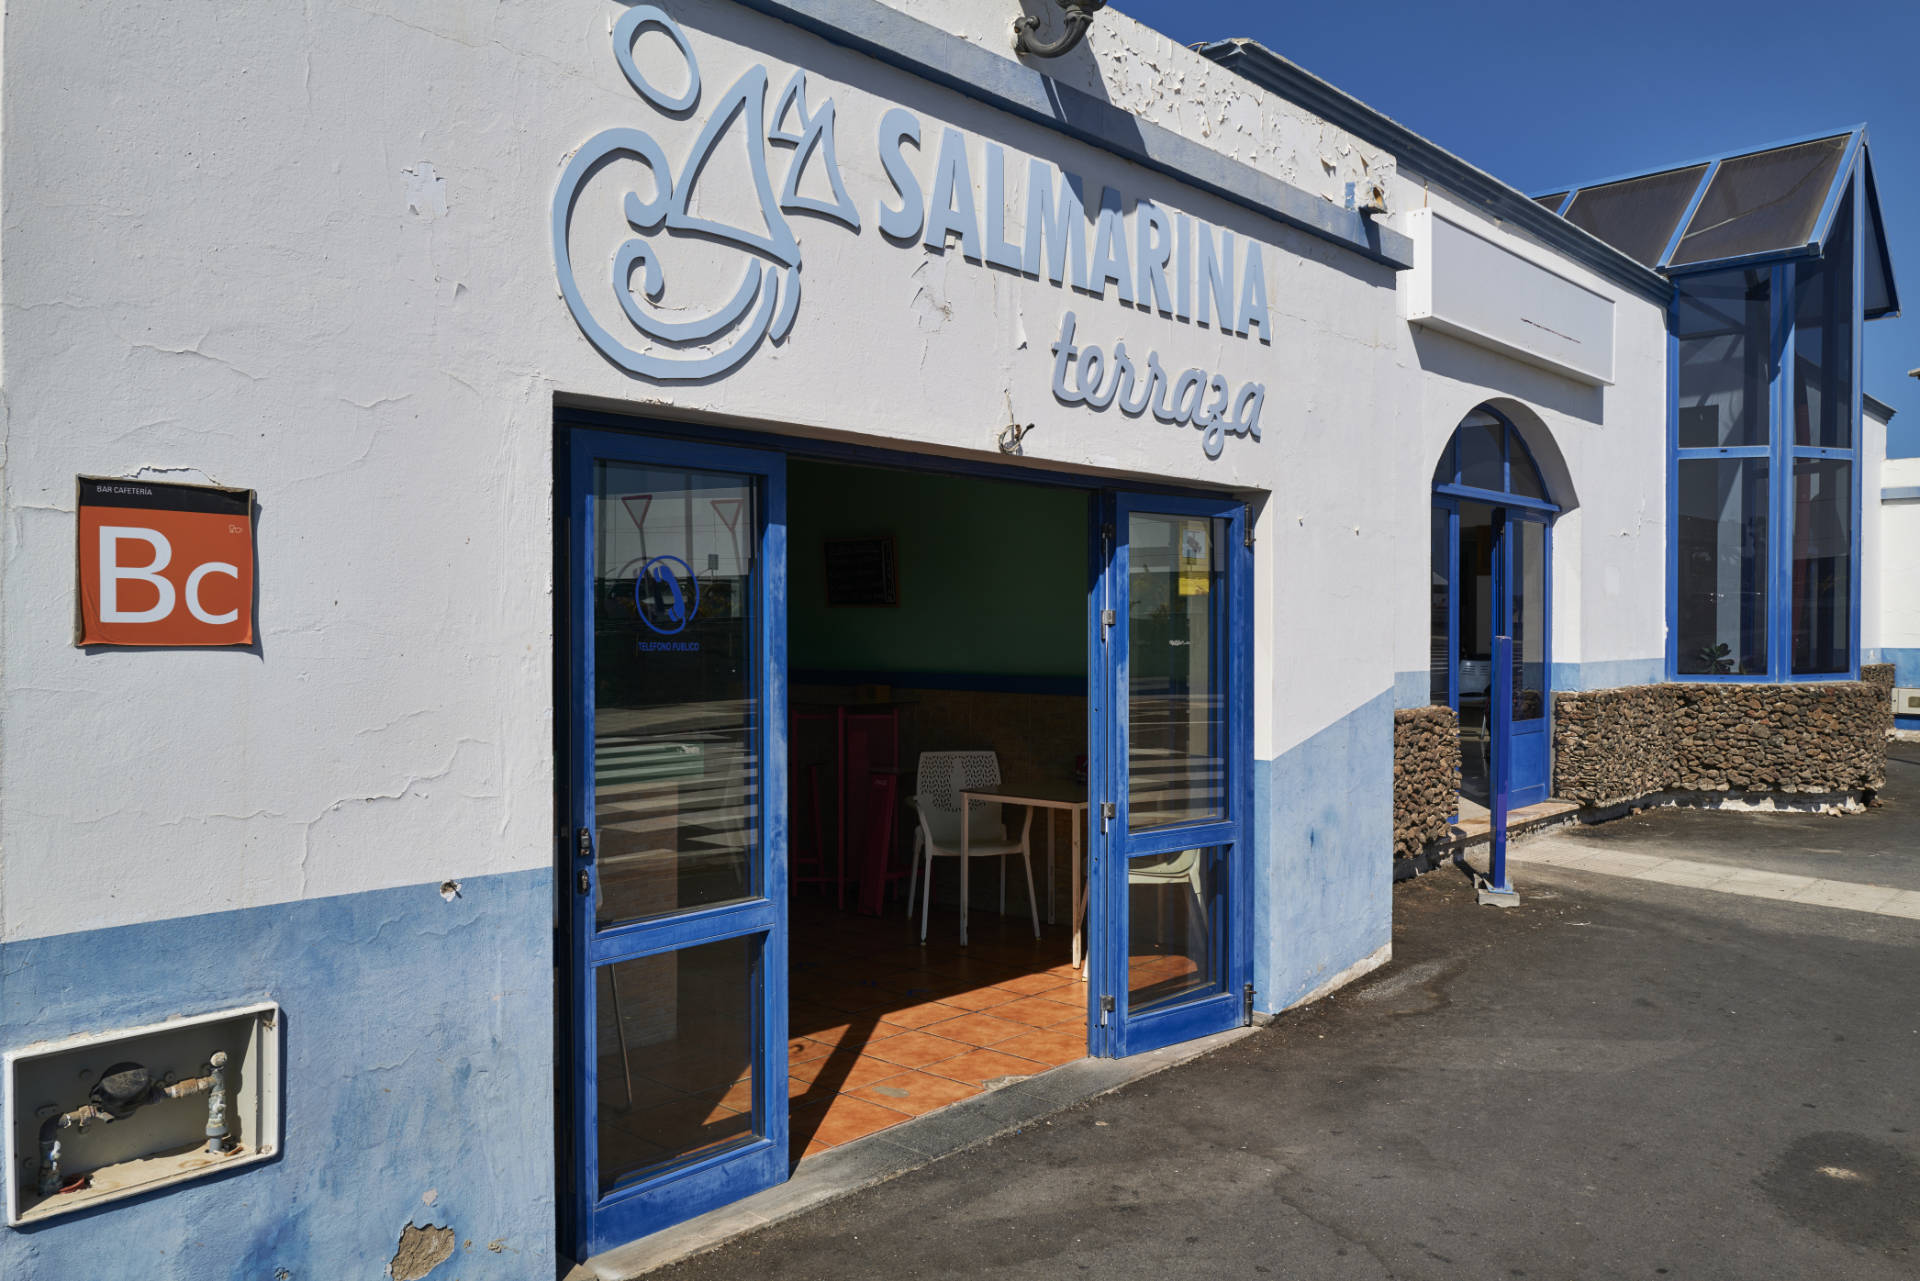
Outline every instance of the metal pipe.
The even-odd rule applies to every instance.
[[[66,1113],[49,1116],[42,1123],[39,1134],[40,1154],[37,1189],[41,1196],[50,1196],[59,1191],[61,1183],[60,1167],[61,1153],[58,1131],[71,1127],[83,1129],[88,1121],[110,1123],[115,1119],[114,1115],[105,1109],[90,1103]]]
[[[126,1102],[116,1113],[94,1101],[68,1112],[48,1116],[39,1128],[40,1162],[36,1187],[41,1197],[57,1194],[61,1185],[59,1131],[68,1128],[83,1129],[88,1122],[109,1123],[159,1099],[174,1100],[208,1094],[208,1115],[204,1131],[207,1140],[206,1151],[217,1156],[227,1152],[229,1131],[226,1122],[227,1095],[224,1071],[229,1056],[222,1050],[212,1056],[205,1075],[182,1081],[156,1085]]]
[[[225,1118],[227,1102],[224,1072],[227,1056],[224,1051],[213,1054],[206,1075],[159,1087],[157,1093],[169,1099],[178,1099],[208,1093],[208,1118],[204,1132],[208,1140],[207,1151],[214,1154],[225,1153],[228,1133]]]

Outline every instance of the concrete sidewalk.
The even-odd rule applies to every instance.
[[[1512,912],[1477,908],[1465,879],[1445,870],[1397,887],[1394,965],[1363,982],[1215,1053],[652,1275],[664,1278],[994,1278],[1266,1276],[1307,1278],[1780,1277],[1912,1278],[1920,1274],[1920,997],[1920,920],[1536,863],[1517,866],[1524,903]],[[1908,767],[1882,811],[1842,818],[1657,811],[1590,841],[1613,852],[1736,867],[1741,847],[1765,870],[1904,891],[1920,851],[1920,769]]]

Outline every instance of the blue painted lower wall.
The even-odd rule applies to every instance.
[[[12,1281],[245,1278],[309,1281],[383,1277],[406,1224],[451,1226],[459,1245],[434,1276],[517,1279],[554,1276],[552,873],[541,870],[464,880],[450,901],[436,883],[22,941],[0,947],[0,1047],[131,1026],[273,998],[284,1009],[284,1144],[276,1160],[23,1230],[0,1229],[0,1276]]]
[[[1903,687],[1920,687],[1920,648],[1892,647],[1879,649],[1877,662],[1893,664],[1895,668],[1895,685]]]
[[[1391,941],[1391,853],[1393,846],[1393,690],[1384,692],[1276,758],[1255,763],[1255,812],[1260,839],[1255,866],[1253,944],[1257,1009],[1270,1013],[1285,1009]]]
[[[1579,691],[1621,688],[1662,683],[1666,680],[1664,658],[1650,658],[1585,662],[1556,662],[1551,665],[1551,685],[1554,690]]]
[[[1662,683],[1665,679],[1665,662],[1660,658],[1551,663],[1550,685],[1556,691],[1583,691]],[[1424,706],[1430,702],[1431,678],[1426,670],[1396,673],[1394,696],[1397,709]]]

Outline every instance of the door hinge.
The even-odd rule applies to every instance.
[[[1110,995],[1101,995],[1100,1000],[1100,1015],[1099,1026],[1107,1026],[1109,1022],[1109,1016],[1115,1012],[1116,1004],[1114,996]]]
[[[1115,802],[1102,802],[1100,808],[1101,834],[1107,834],[1109,830],[1109,824],[1117,815],[1117,808]]]
[[[1101,638],[1103,644],[1109,641],[1111,629],[1117,624],[1116,612],[1112,609],[1102,609],[1101,614]]]
[[[1102,537],[1106,548],[1110,554],[1114,546],[1116,535],[1116,526],[1112,523],[1103,523],[1102,528]]]
[[[583,895],[589,895],[592,891],[590,872],[583,869],[577,873],[577,885],[579,893]]]
[[[577,829],[576,837],[577,853],[579,858],[583,861],[589,863],[594,862],[594,850],[592,830],[588,827],[584,826]]]
[[[1253,1020],[1255,989],[1253,983],[1249,982],[1243,986],[1243,1025],[1250,1026]]]

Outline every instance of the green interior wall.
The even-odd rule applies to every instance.
[[[1081,490],[954,476],[793,460],[788,466],[788,659],[795,671],[1086,676],[1087,493]],[[893,607],[829,607],[825,601],[825,540],[882,534],[895,538],[900,604]]]

